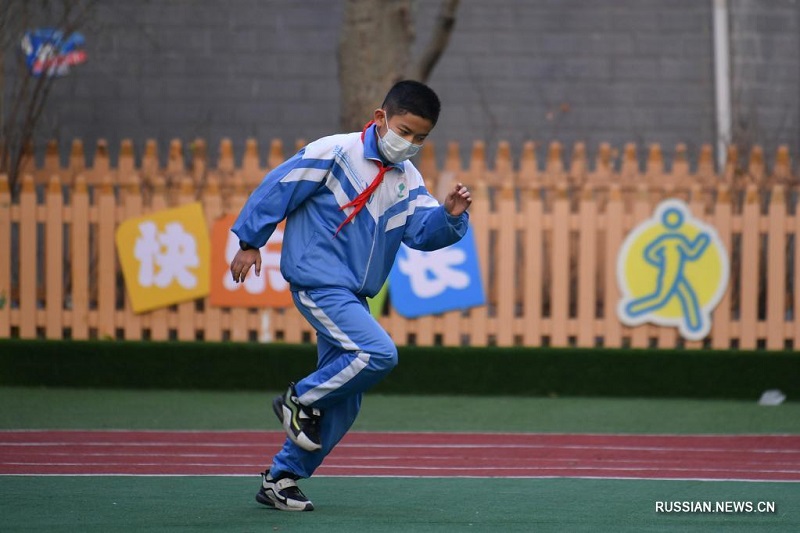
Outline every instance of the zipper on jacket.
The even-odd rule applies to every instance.
[[[379,225],[380,217],[378,217],[378,220],[375,225],[375,229],[373,235],[372,243],[367,263],[365,269],[364,277],[360,286],[358,290],[358,294],[362,291],[366,283],[368,276],[372,260],[374,253],[374,249],[376,242],[377,238],[377,234],[379,230]],[[386,184],[385,179],[376,190],[373,194],[378,193]]]

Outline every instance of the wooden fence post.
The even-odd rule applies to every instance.
[[[701,183],[694,183],[689,188],[690,199],[688,203],[690,211],[693,216],[704,221],[707,220],[703,195],[703,189]],[[704,341],[702,340],[686,340],[684,344],[685,348],[690,349],[702,349]]]
[[[792,338],[792,345],[794,350],[800,350],[800,208],[796,203],[793,218],[794,223],[792,228],[794,235],[794,255],[793,260],[794,268],[793,285],[794,289],[792,314],[793,312],[793,328],[794,334],[789,338]],[[800,193],[795,186],[794,195],[796,198]]]
[[[191,300],[182,302],[177,305],[177,340],[192,341],[196,339],[195,328],[195,300]],[[195,202],[195,191],[194,184],[191,177],[184,175],[180,183],[180,189],[178,201],[178,206],[189,204]]]
[[[70,239],[71,285],[70,297],[71,303],[71,326],[72,338],[78,340],[85,340],[89,338],[89,290],[90,268],[90,254],[89,237],[90,233],[89,198],[87,183],[84,174],[79,174],[75,178],[71,196],[70,209],[71,216]]]
[[[498,346],[510,346],[514,344],[516,306],[517,302],[517,286],[515,278],[517,259],[516,249],[517,235],[516,224],[517,212],[514,185],[514,178],[509,144],[505,141],[501,141],[498,147],[495,169],[500,185],[499,197],[497,201],[496,248],[498,257],[503,259],[495,262],[496,266],[495,271],[497,291],[496,314],[497,320],[496,336]]]
[[[714,168],[714,158],[713,147],[709,144],[703,144],[698,159],[698,164],[696,176],[698,181],[703,185],[707,187],[715,187],[718,182]]]
[[[125,219],[135,218],[141,216],[143,212],[143,204],[141,183],[138,175],[131,173],[126,176],[126,181],[120,183],[121,209]],[[125,340],[141,340],[143,335],[142,326],[142,317],[133,312],[131,300],[127,291],[123,288],[124,309],[123,311],[124,321],[123,328]]]
[[[676,145],[672,163],[670,185],[674,187],[690,188],[696,185],[700,185],[697,180],[691,176],[690,171],[687,146],[683,142]],[[662,180],[666,180],[667,177],[663,171],[663,160],[662,162]]]
[[[542,302],[543,296],[542,281],[544,266],[544,220],[542,192],[537,183],[532,183],[530,189],[526,191],[524,198],[524,230],[523,234],[524,244],[524,263],[525,267],[523,281],[524,300],[523,304],[524,318],[523,341],[525,345],[540,346],[542,342]]]
[[[268,170],[271,170],[283,163],[285,159],[284,155],[283,142],[279,139],[273,139],[270,144],[267,160]]]
[[[33,176],[29,174],[24,174],[20,196],[19,247],[19,260],[18,269],[20,282],[19,319],[19,327],[20,337],[24,339],[36,338],[37,333],[37,309],[38,305],[37,284],[37,251],[38,247],[37,236],[37,212],[36,194]]]
[[[159,308],[148,313],[142,318],[145,326],[149,325],[151,340],[163,341],[168,340],[170,336],[169,320],[172,313],[170,308]],[[162,176],[156,175],[152,182],[152,193],[151,204],[146,211],[150,213],[163,210],[168,207],[167,194],[168,196],[167,184]]]
[[[461,174],[460,151],[457,143],[449,143],[443,172],[438,177],[436,184],[436,191],[448,191],[457,182],[462,181]],[[461,343],[461,336],[464,331],[461,320],[462,311],[457,310],[444,313],[442,320],[442,330],[443,328],[442,341],[445,346],[459,346]],[[436,195],[441,201],[443,198],[442,193]],[[467,186],[471,188],[473,185],[468,183]],[[436,193],[429,189],[432,195]]]
[[[538,166],[536,151],[536,144],[532,141],[526,141],[523,145],[520,162],[518,181],[519,185],[524,189],[536,186],[541,182],[541,178]]]
[[[788,146],[784,145],[778,146],[773,173],[773,179],[774,183],[779,184],[790,185],[792,180],[791,171],[791,157]]]
[[[191,158],[191,175],[196,187],[200,188],[204,184],[208,170],[208,149],[206,141],[203,139],[198,138],[193,141],[190,146]]]
[[[740,253],[741,261],[739,331],[740,337],[739,349],[755,349],[757,344],[758,330],[758,296],[759,286],[755,281],[759,279],[760,240],[759,235],[760,206],[759,191],[755,183],[747,186],[742,218],[742,233]]]
[[[136,171],[135,164],[134,149],[133,142],[129,139],[122,139],[120,146],[120,151],[118,159],[117,176],[117,183],[122,184],[130,183],[132,179],[141,184],[142,179],[141,175]],[[143,195],[145,191],[140,189]],[[146,203],[145,197],[142,203]]]
[[[210,176],[206,183],[206,187],[202,195],[204,206],[204,210],[208,227],[210,230],[218,219],[224,215],[218,179],[214,176]],[[222,340],[222,312],[220,308],[210,305],[209,298],[206,298],[204,302],[203,322],[204,340],[209,341],[218,342]],[[226,250],[219,251],[224,254]]]
[[[731,200],[730,187],[729,182],[722,182],[717,187],[717,196],[714,206],[714,215],[712,221],[721,241],[727,252],[729,263],[732,268],[733,250],[732,246],[733,240],[733,208]],[[724,295],[714,311],[712,319],[711,346],[715,349],[729,349],[731,345],[731,323],[732,277],[731,277]]]
[[[230,319],[229,328],[231,340],[236,341],[246,341],[248,338],[248,313],[247,309],[241,308],[231,308],[229,316]],[[233,195],[231,199],[232,205],[232,210],[237,213],[240,211],[247,199],[247,194],[241,173],[234,174],[233,185]],[[297,332],[298,338],[291,340],[296,342],[299,341],[299,332]],[[285,339],[290,343],[289,339]]]
[[[767,328],[766,343],[766,348],[770,350],[778,350],[783,349],[786,336],[785,328],[786,324],[786,268],[788,261],[787,253],[788,249],[786,235],[786,202],[783,185],[775,185],[772,189],[771,199],[769,204],[768,215],[766,282],[766,324]]]
[[[598,236],[597,203],[593,196],[594,186],[587,182],[582,188],[579,204],[578,286],[577,317],[578,324],[577,341],[578,347],[594,347],[595,338],[597,289],[596,284],[597,264],[597,246]]]
[[[169,144],[169,148],[167,160],[166,173],[170,178],[175,177],[179,180],[186,175],[186,164],[183,149],[183,145],[181,139],[172,139]]]
[[[588,178],[588,166],[586,150],[586,145],[582,142],[577,142],[574,146],[572,154],[568,182],[574,187],[579,188],[587,182]]]
[[[649,199],[650,187],[643,183],[637,186],[633,203],[632,223],[630,227],[626,228],[626,233],[631,231],[635,227],[649,218],[651,214],[651,205]],[[650,323],[640,325],[631,327],[627,329],[631,337],[631,346],[637,348],[647,348],[649,343],[649,336],[655,333],[655,329]],[[660,158],[660,150],[657,145],[653,145],[657,148],[658,154]],[[611,249],[614,250],[619,250],[619,246]]]
[[[760,146],[756,145],[751,148],[749,165],[748,166],[748,173],[752,183],[759,185],[765,185],[766,177],[766,168],[764,159],[763,148]]]
[[[426,187],[431,194],[435,196],[437,190],[439,175],[436,159],[435,147],[433,142],[426,142],[422,147],[421,152],[419,156],[418,169],[424,180]]]
[[[722,176],[725,183],[732,187],[738,185],[738,163],[739,157],[738,148],[734,145],[729,145],[727,150],[725,166],[722,172],[723,176]]]
[[[635,184],[640,183],[640,178],[639,164],[636,145],[633,143],[627,143],[624,148],[624,151],[619,179],[619,183],[624,187],[628,187]]]
[[[86,168],[86,161],[84,151],[84,146],[82,140],[78,139],[74,139],[72,142],[69,164],[68,176],[71,183],[78,174],[86,174],[91,177]]]
[[[245,150],[242,161],[242,172],[246,188],[250,190],[254,189],[262,180],[265,174],[261,167],[257,139],[249,138],[246,142]]]
[[[12,291],[11,268],[11,199],[9,183],[7,174],[0,174],[0,338],[9,338],[11,333],[11,317]]]
[[[70,176],[66,172],[62,172],[60,161],[60,157],[58,141],[54,139],[52,139],[47,142],[45,152],[44,161],[44,165],[40,173],[39,172],[40,179],[35,181],[45,183],[47,179],[56,174],[69,176],[70,180],[75,178]]]
[[[545,165],[545,170],[543,178],[543,182],[550,187],[556,187],[567,182],[567,177],[564,170],[563,153],[563,149],[562,144],[556,141],[551,143],[548,148]]]
[[[569,315],[570,291],[570,203],[567,192],[567,185],[563,183],[556,186],[552,213],[550,270],[552,278],[552,283],[550,300],[551,346],[566,346]]]
[[[114,239],[116,226],[116,203],[112,184],[109,176],[105,176],[102,180],[97,197],[97,274],[98,278],[97,289],[97,323],[99,339],[115,339],[117,289],[116,276],[117,269]]]
[[[612,157],[613,151],[609,143],[601,143],[599,147],[596,159],[594,171],[589,174],[588,179],[596,186],[607,186],[612,182],[613,166]]]
[[[664,177],[664,165],[663,154],[659,143],[651,144],[646,163],[645,174],[645,181],[651,189],[658,190],[664,185],[663,175]],[[637,197],[641,195],[641,190],[638,191]]]
[[[235,170],[235,160],[233,144],[230,138],[224,138],[220,140],[219,152],[219,156],[217,164],[217,170],[224,175],[231,175]]]
[[[475,346],[486,346],[489,341],[489,329],[487,323],[489,319],[488,309],[496,302],[491,301],[492,296],[493,282],[490,278],[490,262],[495,260],[489,257],[489,237],[491,225],[490,216],[490,207],[487,187],[485,179],[486,166],[485,159],[485,144],[477,140],[473,145],[467,177],[468,181],[473,184],[472,195],[473,199],[471,220],[474,224],[473,228],[487,301],[486,305],[474,308],[470,312],[473,327],[470,333],[470,345]]]
[[[623,241],[624,223],[624,208],[622,195],[619,184],[612,184],[609,193],[609,199],[606,209],[606,233],[604,245],[604,255],[605,259],[603,301],[604,311],[604,347],[618,347],[622,345],[622,326],[617,314],[617,307],[620,297],[620,293],[617,283],[617,258],[616,253],[620,248]]]
[[[54,175],[51,179],[47,189],[46,198],[45,245],[44,253],[45,261],[45,335],[47,339],[63,339],[63,329],[64,300],[63,296],[64,286],[64,241],[63,237],[64,229],[64,217],[62,184],[58,175]]]
[[[116,173],[111,168],[107,144],[105,140],[99,139],[96,144],[93,164],[90,172],[93,177],[92,180],[95,183],[101,183],[103,178],[106,176],[110,177],[113,184]],[[72,176],[68,183],[73,183],[75,176]]]

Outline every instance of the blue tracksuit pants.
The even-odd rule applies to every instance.
[[[293,292],[294,304],[317,331],[318,357],[317,369],[294,385],[301,405],[318,408],[322,412],[321,425],[321,450],[314,452],[305,451],[287,439],[282,449],[274,458],[271,472],[274,477],[280,472],[289,472],[304,478],[309,477],[350,428],[359,413],[362,394],[386,376],[397,365],[397,349],[387,333],[370,314],[366,300],[345,289],[326,288]]]

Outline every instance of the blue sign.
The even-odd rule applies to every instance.
[[[436,251],[426,252],[414,250],[402,244],[389,276],[389,291],[392,305],[400,315],[410,318],[479,306],[485,303],[482,280],[472,228],[469,227],[466,234],[458,243]]]
[[[62,31],[51,28],[41,28],[24,33],[21,45],[29,72],[35,76],[47,75],[53,77],[59,77],[68,74],[70,67],[86,61],[86,53],[83,48],[85,43],[84,37],[80,33],[74,32],[65,36]]]

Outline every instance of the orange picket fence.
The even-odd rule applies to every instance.
[[[457,180],[468,184],[475,194],[471,213],[488,302],[485,306],[409,320],[388,308],[381,322],[399,345],[675,347],[752,348],[780,349],[800,347],[800,256],[797,176],[793,175],[788,148],[780,148],[769,170],[759,147],[744,157],[731,148],[725,170],[715,174],[711,147],[701,146],[692,172],[686,146],[678,145],[666,170],[660,146],[651,147],[642,165],[634,145],[618,151],[607,145],[600,146],[592,163],[583,144],[575,145],[567,162],[560,144],[551,144],[543,161],[537,160],[536,146],[527,142],[514,162],[509,144],[500,142],[494,161],[487,161],[484,144],[476,142],[467,165],[462,165],[459,146],[452,142],[438,159],[433,145],[426,145],[418,163],[431,191],[439,197]],[[216,166],[210,165],[205,142],[195,141],[187,149],[178,141],[172,141],[164,166],[160,163],[155,142],[149,141],[137,163],[131,141],[123,142],[115,165],[111,165],[106,144],[100,141],[88,167],[82,144],[75,140],[67,166],[61,166],[57,145],[50,143],[42,166],[28,165],[18,194],[12,196],[6,175],[0,177],[0,338],[261,341],[311,342],[313,331],[295,309],[218,308],[201,299],[139,315],[131,311],[115,251],[114,236],[117,226],[127,218],[200,200],[209,224],[225,214],[237,213],[251,191],[267,171],[286,157],[281,143],[274,140],[263,162],[255,141],[249,140],[237,166],[231,141],[224,140],[219,148]],[[730,284],[714,313],[712,331],[704,341],[682,341],[676,329],[649,325],[625,327],[617,317],[616,253],[629,230],[650,216],[654,207],[665,198],[682,198],[695,216],[714,226],[730,255]]]

